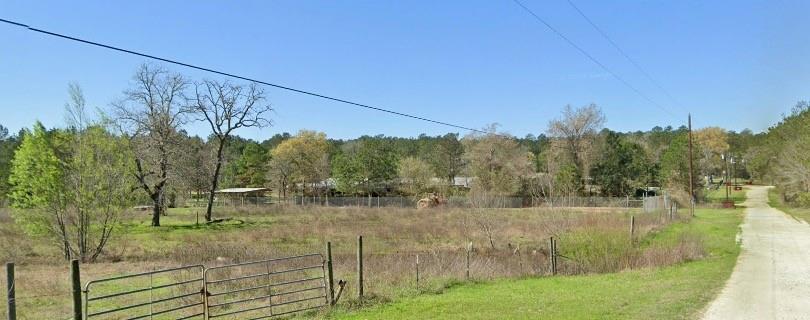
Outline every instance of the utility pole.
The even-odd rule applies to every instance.
[[[737,184],[737,162],[741,161],[732,157],[732,176],[733,182],[736,187]]]
[[[690,204],[690,215],[694,217],[695,195],[694,190],[693,167],[693,146],[692,135],[691,114],[688,114],[688,136],[689,142],[688,140],[689,154],[689,182]]]
[[[725,201],[728,202],[729,200],[729,186],[730,184],[729,179],[730,181],[729,165],[728,167],[729,158],[728,154],[722,154],[721,157],[723,159],[725,168],[724,173],[724,183],[723,183],[725,191]]]
[[[731,167],[731,163],[733,163],[733,158],[730,154],[727,156],[727,160],[726,169],[728,178],[727,180],[726,187],[727,201],[730,201],[729,197],[730,197],[731,190],[732,186],[732,173],[730,169]]]

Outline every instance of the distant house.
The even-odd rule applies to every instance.
[[[475,178],[473,177],[454,177],[453,181],[451,185],[448,186],[462,189],[470,189],[471,185]],[[431,182],[436,185],[448,185],[447,179],[443,178],[431,178]]]

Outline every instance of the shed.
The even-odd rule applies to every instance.
[[[233,204],[241,203],[243,206],[246,202],[250,203],[259,204],[265,197],[265,193],[269,192],[272,189],[260,187],[254,188],[247,187],[245,188],[228,188],[222,189],[215,191],[215,195],[216,194],[222,195],[223,199],[225,199]]]

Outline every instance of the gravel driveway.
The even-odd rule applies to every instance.
[[[810,227],[807,223],[798,221],[781,211],[770,207],[767,203],[767,187],[753,187],[747,192],[746,215],[742,230],[742,250],[733,273],[720,294],[711,304],[704,315],[704,319],[810,319]]]

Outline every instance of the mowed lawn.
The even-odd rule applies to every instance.
[[[705,199],[709,202],[716,202],[718,203],[726,200],[726,187],[722,185],[719,189],[713,190],[707,190],[705,195]],[[733,201],[738,204],[746,200],[745,199],[746,189],[740,190],[735,190],[731,186],[728,190],[728,199]]]
[[[707,250],[705,259],[657,269],[634,270],[611,274],[554,277],[498,281],[487,283],[461,285],[447,290],[443,294],[424,295],[359,310],[340,310],[333,313],[330,318],[341,319],[601,319],[695,319],[719,291],[732,272],[740,249],[736,241],[738,227],[742,220],[742,210],[700,209],[691,223],[678,223],[653,236],[646,245],[673,240],[688,234],[699,234]]]

